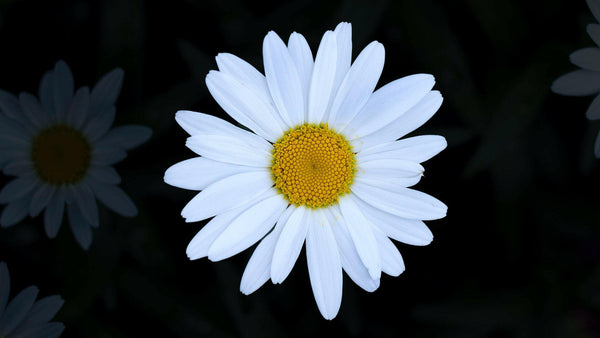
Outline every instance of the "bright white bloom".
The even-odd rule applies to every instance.
[[[61,225],[65,206],[71,229],[78,243],[86,250],[91,243],[92,235],[91,227],[98,227],[99,221],[96,199],[120,215],[133,218],[138,212],[131,200],[118,185],[121,179],[112,166],[126,157],[126,151],[146,141],[151,136],[151,130],[145,126],[131,125],[122,126],[109,130],[115,118],[115,102],[120,92],[123,76],[122,69],[116,69],[105,75],[90,92],[89,87],[83,87],[74,92],[73,75],[65,62],[59,60],[53,70],[48,71],[41,80],[39,91],[39,99],[28,93],[21,93],[18,98],[7,92],[0,90],[0,152],[5,163],[3,168],[4,174],[18,176],[0,191],[0,204],[7,204],[0,217],[0,223],[4,228],[18,223],[28,214],[33,218],[44,211],[45,230],[50,239],[55,237]]]
[[[373,292],[379,285],[381,272],[397,277],[404,269],[402,257],[390,238],[413,245],[428,245],[434,236],[422,221],[445,217],[447,207],[435,198],[407,187],[417,184],[425,170],[420,164],[447,147],[445,139],[439,136],[418,136],[395,141],[420,126],[436,112],[442,101],[441,93],[431,90],[435,81],[432,75],[418,74],[398,79],[374,91],[384,65],[384,47],[376,41],[369,44],[351,64],[351,24],[342,22],[335,30],[324,33],[315,60],[303,35],[292,33],[286,46],[276,33],[270,31],[264,39],[263,50],[265,76],[243,60],[231,54],[219,54],[216,59],[220,71],[210,71],[205,81],[213,97],[232,118],[252,131],[248,132],[213,116],[187,111],[178,111],[175,119],[191,136],[185,144],[200,156],[175,164],[165,172],[165,182],[178,187],[200,191],[181,212],[188,223],[213,217],[192,240],[187,249],[189,259],[206,257],[215,262],[232,256],[260,241],[249,261],[242,278],[240,290],[246,295],[254,292],[269,279],[274,283],[282,283],[291,271],[305,242],[310,281],[318,308],[325,318],[334,319],[340,307],[342,292],[342,269],[363,289]]]
[[[39,300],[35,301],[38,294],[38,288],[34,286],[29,286],[23,290],[9,302],[8,301],[10,290],[10,277],[6,263],[0,261],[0,337],[48,337],[59,337],[64,329],[64,325],[59,322],[49,322],[59,310],[65,301],[58,295],[49,296]]]
[[[561,76],[554,81],[551,88],[552,91],[559,94],[571,96],[582,96],[597,95],[588,108],[586,113],[586,117],[591,120],[596,120],[600,119],[600,82],[600,48],[594,47],[588,47],[573,52],[570,56],[570,62],[583,69],[570,72]],[[587,25],[587,31],[593,41],[600,47],[600,24],[593,23]],[[588,5],[595,18],[600,22],[600,0],[587,0]],[[595,156],[600,159],[600,132],[595,140]]]

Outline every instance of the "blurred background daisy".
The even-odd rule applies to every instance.
[[[76,240],[84,249],[88,249],[92,240],[92,227],[99,227],[97,200],[122,216],[131,217],[137,215],[137,209],[129,197],[117,186],[122,180],[112,166],[126,157],[126,151],[148,140],[152,131],[147,127],[135,125],[120,126],[110,130],[115,117],[115,102],[122,86],[123,70],[116,69],[103,76],[93,88],[82,87],[75,91],[73,76],[65,61],[58,61],[53,70],[46,72],[39,85],[39,99],[24,91],[17,97],[0,90],[0,110],[4,116],[0,119],[0,140],[2,144],[3,172],[16,178],[5,185],[0,192],[0,203],[6,205],[0,216],[0,226],[7,227],[15,225],[27,215],[34,217],[44,211],[44,229],[49,238],[55,238],[62,223],[64,212],[68,215],[68,222]]]
[[[6,262],[0,262],[0,337],[59,337],[64,329],[64,324],[59,322],[51,322],[52,319],[60,309],[65,301],[58,295],[48,296],[36,301],[39,291],[36,286],[30,286],[24,289],[17,294],[9,301],[10,289],[10,276]]]
[[[599,205],[600,168],[593,149],[600,123],[584,119],[591,98],[557,95],[550,90],[554,79],[578,68],[567,61],[572,52],[594,44],[587,32],[587,25],[597,22],[585,1],[369,0],[316,1],[173,0],[169,2],[68,0],[64,1],[0,0],[0,89],[13,95],[28,91],[39,100],[39,80],[62,59],[74,73],[74,90],[97,82],[117,67],[125,71],[113,126],[142,125],[153,129],[152,137],[113,166],[121,178],[120,186],[135,203],[139,213],[133,218],[123,217],[98,203],[99,228],[93,230],[93,241],[87,252],[70,236],[67,213],[57,239],[49,241],[44,231],[44,211],[37,217],[24,217],[17,225],[0,229],[0,258],[11,265],[14,285],[26,286],[34,280],[41,290],[56,290],[66,301],[53,320],[65,323],[64,337],[126,337],[146,335],[173,337],[214,336],[306,337],[319,333],[339,336],[480,337],[533,336],[596,337],[600,326],[600,254]],[[407,268],[399,279],[383,275],[377,292],[368,293],[344,276],[343,301],[335,320],[326,321],[316,309],[304,254],[281,287],[262,287],[248,297],[239,292],[242,274],[255,246],[224,261],[189,260],[184,249],[206,221],[187,224],[178,214],[197,192],[178,190],[162,182],[165,169],[196,154],[182,146],[189,135],[172,118],[177,110],[199,111],[234,123],[211,97],[204,81],[208,71],[216,68],[215,55],[231,51],[263,73],[261,45],[266,32],[274,30],[283,38],[300,31],[314,51],[325,31],[344,21],[353,23],[353,60],[370,41],[377,40],[385,46],[386,60],[379,86],[407,75],[419,73],[435,74],[435,88],[445,96],[443,106],[422,128],[405,136],[444,135],[449,147],[424,164],[426,171],[416,187],[448,204],[448,216],[431,224],[435,239],[426,247],[398,245]],[[0,188],[16,178],[5,174],[0,175]]]
[[[600,94],[600,48],[596,47],[587,47],[578,50],[570,54],[569,58],[572,64],[581,68],[581,69],[570,72],[561,76],[554,81],[551,88],[553,92],[564,95],[573,96],[583,96],[597,95],[590,105],[587,109],[585,116],[591,120],[600,120],[600,97],[596,94]],[[600,24],[596,23],[591,23],[587,25],[587,32],[592,41],[600,47]],[[600,21],[600,0],[586,0],[589,7],[597,22]],[[600,158],[600,131],[594,145],[594,153],[597,158]]]

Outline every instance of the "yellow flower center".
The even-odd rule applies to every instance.
[[[328,206],[337,202],[339,197],[350,192],[350,188],[355,174],[355,155],[349,142],[340,134],[331,129],[325,124],[304,124],[287,131],[273,146],[271,172],[275,187],[292,205],[303,205],[310,208],[319,208]]]
[[[90,165],[91,151],[91,147],[85,136],[79,131],[67,125],[56,125],[41,131],[34,139],[31,153],[31,157],[36,171],[40,178],[50,184],[72,184],[81,181]]]

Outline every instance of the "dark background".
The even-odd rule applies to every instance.
[[[12,278],[11,298],[27,285],[36,284],[43,295],[60,294],[66,301],[54,320],[65,323],[64,337],[134,337],[152,334],[167,337],[268,337],[324,335],[430,337],[592,337],[600,335],[600,195],[600,169],[592,148],[600,123],[584,119],[591,97],[563,97],[549,91],[553,79],[576,68],[568,62],[569,53],[594,44],[586,33],[586,24],[596,22],[584,1],[519,1],[515,0],[397,1],[372,0],[267,2],[259,4],[235,0],[139,1],[0,1],[0,88],[16,94],[22,91],[37,93],[40,78],[60,58],[67,62],[73,71],[76,88],[93,84],[104,74],[117,66],[126,70],[123,89],[117,103],[116,125],[131,123],[147,125],[155,131],[150,141],[133,151],[116,168],[124,179],[121,185],[136,203],[140,214],[134,219],[123,218],[100,206],[100,223],[88,252],[80,249],[65,221],[56,239],[46,238],[41,216],[0,231],[0,260],[7,262]],[[161,178],[168,166],[196,155],[184,146],[187,135],[173,120],[176,110],[189,109],[225,117],[223,112],[209,95],[203,80],[208,71],[217,67],[213,57],[220,52],[236,53],[262,71],[262,38],[273,29],[285,40],[293,30],[304,34],[314,52],[324,32],[342,20],[353,23],[353,57],[369,42],[377,39],[386,47],[386,63],[379,85],[413,73],[432,73],[445,100],[437,114],[414,134],[439,134],[447,137],[449,148],[425,164],[426,176],[415,188],[437,197],[449,206],[447,218],[427,223],[436,237],[428,247],[413,247],[397,242],[407,268],[399,278],[382,277],[380,289],[369,295],[345,277],[342,307],[333,322],[324,320],[317,309],[309,283],[304,253],[283,285],[266,284],[249,297],[239,293],[239,281],[253,248],[223,262],[188,261],[185,247],[204,223],[185,224],[179,213],[194,193],[166,185]],[[11,178],[0,176],[1,186]]]

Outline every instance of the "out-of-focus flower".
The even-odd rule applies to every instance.
[[[35,286],[29,286],[23,290],[9,302],[8,301],[10,290],[10,277],[6,263],[0,261],[0,337],[59,337],[64,329],[64,325],[59,322],[49,322],[62,306],[64,302],[62,298],[58,295],[49,296],[36,301],[39,289]]]
[[[570,72],[561,76],[554,81],[551,87],[552,91],[558,94],[573,96],[582,96],[597,95],[588,108],[586,113],[586,117],[591,120],[596,120],[600,119],[600,82],[600,48],[596,47],[588,47],[573,52],[570,56],[570,62],[582,69]],[[600,24],[592,23],[587,25],[587,32],[596,45],[600,46]],[[596,0],[587,0],[587,3],[596,20],[600,21],[600,1]],[[594,153],[596,157],[600,159],[600,132],[595,141]]]
[[[92,90],[84,86],[75,92],[72,73],[65,62],[59,60],[53,70],[48,71],[42,78],[39,89],[39,99],[28,93],[21,93],[18,98],[0,89],[0,110],[3,114],[0,118],[0,158],[4,159],[4,174],[17,176],[0,191],[0,203],[6,205],[0,218],[1,227],[13,226],[29,214],[32,218],[44,211],[44,224],[47,235],[52,238],[56,236],[62,222],[65,206],[72,231],[78,243],[86,250],[92,242],[92,228],[99,225],[98,209],[96,199],[120,215],[130,217],[137,215],[137,209],[129,197],[118,185],[122,179],[112,166],[126,157],[126,151],[139,145],[149,139],[152,130],[147,127],[136,125],[121,126],[111,129],[115,116],[115,103],[122,85],[123,71],[117,68],[105,75]]]
[[[252,131],[248,132],[210,115],[180,110],[175,119],[191,136],[185,145],[201,156],[177,163],[165,172],[165,182],[178,187],[202,191],[187,204],[181,213],[188,223],[213,217],[192,240],[187,249],[189,259],[206,257],[215,262],[232,256],[260,241],[243,274],[240,290],[245,294],[252,293],[269,279],[274,283],[282,283],[291,271],[305,242],[310,280],[316,302],[323,317],[330,319],[335,317],[340,307],[342,294],[342,269],[364,290],[373,291],[379,287],[381,271],[397,277],[405,269],[402,257],[390,238],[414,245],[428,245],[434,236],[422,221],[445,217],[447,208],[442,202],[426,194],[407,188],[419,182],[425,169],[420,164],[447,147],[442,136],[418,136],[396,141],[420,126],[436,112],[442,101],[441,93],[431,90],[435,79],[429,74],[412,75],[394,81],[373,92],[384,66],[384,47],[376,41],[368,44],[351,65],[351,24],[342,22],[335,30],[324,33],[315,60],[304,37],[297,33],[291,34],[287,47],[276,33],[268,32],[263,45],[265,77],[248,63],[231,54],[219,54],[216,59],[220,71],[210,71],[205,81],[213,97],[232,118]]]

